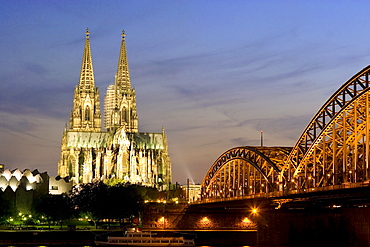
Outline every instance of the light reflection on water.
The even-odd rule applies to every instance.
[[[94,245],[89,246],[73,245],[60,245],[62,246],[54,245],[50,246],[42,245],[27,245],[17,246],[14,245],[10,246],[5,246],[8,247],[63,247],[69,246],[67,247],[97,247]],[[210,245],[208,246],[204,245],[200,246],[196,245],[195,247],[258,247],[256,246],[247,245],[243,246],[225,245]],[[1,244],[0,247],[3,247]]]

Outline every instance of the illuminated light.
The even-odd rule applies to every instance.
[[[11,179],[12,175],[10,171],[9,170],[5,170],[2,174],[3,178],[4,176],[6,180],[9,181]]]
[[[209,228],[213,227],[213,223],[211,219],[210,220],[207,216],[203,216],[205,217],[200,218],[197,224],[199,226],[197,227],[204,228]]]
[[[164,200],[163,203],[166,204],[166,200]]]
[[[294,178],[293,180],[292,178],[291,182],[295,182]]]
[[[145,200],[144,203],[148,203],[148,200]]]
[[[252,186],[249,186],[250,189],[252,189]]]
[[[258,209],[256,208],[252,208],[252,212],[253,214],[257,214],[258,213]]]
[[[11,189],[15,192],[17,188],[17,185],[10,185]]]
[[[349,172],[350,173],[352,173],[351,169]]]
[[[178,204],[178,201],[176,199],[175,203]]]
[[[157,221],[162,224],[163,224],[163,227],[165,225],[166,221],[165,217],[163,216]]]
[[[313,178],[310,176],[307,178],[310,180]]]
[[[33,183],[37,181],[35,176],[30,175],[32,176],[27,176],[27,180],[28,179],[30,183]]]
[[[260,185],[263,187],[266,185],[264,184]]]
[[[328,177],[330,177],[330,174],[327,174]]]
[[[21,171],[19,169],[15,170],[12,174],[12,176],[13,176],[19,181],[20,181],[23,175]]]
[[[252,223],[252,221],[247,217],[245,217],[242,222],[245,223]]]
[[[200,220],[205,223],[205,222],[209,222],[210,220],[206,217],[204,217]]]

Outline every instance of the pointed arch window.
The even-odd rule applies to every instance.
[[[123,107],[121,111],[121,114],[122,118],[121,118],[123,122],[127,122],[126,115],[127,115],[126,110],[127,112],[126,107]]]
[[[87,105],[85,109],[85,119],[86,121],[90,121],[90,107]]]

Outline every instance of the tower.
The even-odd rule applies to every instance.
[[[136,95],[135,90],[131,87],[130,78],[126,48],[125,36],[125,32],[123,30],[121,36],[122,36],[117,70],[115,78],[115,84],[108,87],[107,93],[105,97],[105,128],[108,130],[112,130],[117,128],[123,125],[128,133],[134,133],[138,132],[138,119],[136,105]]]
[[[80,74],[79,84],[75,87],[74,94],[73,109],[72,107],[70,118],[70,129],[78,131],[101,131],[101,124],[100,101],[100,96],[99,89],[95,86],[92,59],[89,36],[90,33],[88,29],[86,29],[86,36],[83,56],[81,69]]]

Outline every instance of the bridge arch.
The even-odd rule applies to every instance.
[[[202,199],[217,198],[227,198],[241,196],[258,193],[275,191],[279,190],[279,183],[283,182],[279,179],[279,175],[291,148],[279,147],[260,147],[244,146],[230,149],[223,153],[213,164],[208,171],[203,181],[201,195]]]
[[[320,109],[305,129],[290,153],[280,175],[286,177],[288,182],[288,190],[293,189],[312,188],[336,185],[349,182],[356,182],[363,181],[368,179],[369,159],[369,126],[370,122],[369,113],[369,95],[370,85],[369,80],[370,66],[368,66],[355,75],[337,90]]]
[[[208,171],[203,181],[201,195],[202,199],[228,198],[255,194],[264,192],[281,191],[294,194],[298,190],[306,192],[322,187],[324,189],[363,186],[364,182],[370,183],[370,65],[360,71],[338,89],[319,110],[309,123],[293,148],[269,147],[254,147],[248,146],[232,148],[223,153],[213,164]]]

